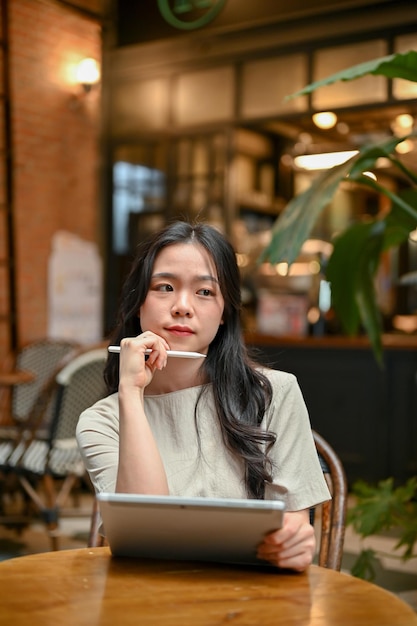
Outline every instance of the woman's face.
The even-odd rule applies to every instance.
[[[211,256],[200,244],[191,242],[174,244],[163,248],[156,258],[153,269],[148,293],[144,302],[139,311],[140,322],[142,331],[149,330],[162,337],[167,341],[171,349],[207,353],[209,345],[216,335],[219,327],[223,322],[224,300],[221,292],[215,265]]]

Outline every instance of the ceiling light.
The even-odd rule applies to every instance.
[[[332,128],[336,125],[337,121],[337,117],[335,113],[331,112],[317,112],[312,117],[313,121],[318,128],[323,129],[328,129]]]
[[[397,145],[395,149],[399,154],[406,154],[414,150],[414,145],[412,141],[410,139],[406,139]]]
[[[391,160],[385,157],[380,157],[376,160],[375,167],[378,169],[388,168],[391,167]]]
[[[348,124],[344,122],[339,122],[336,127],[337,131],[341,134],[346,135],[350,132],[350,128]]]
[[[289,267],[288,263],[284,262],[283,262],[276,264],[276,273],[281,276],[286,276],[288,275]]]
[[[304,155],[300,155],[294,158],[294,163],[298,168],[308,170],[320,170],[329,169],[337,165],[344,163],[349,159],[358,154],[358,150],[353,150],[349,151],[344,151],[327,153]]]
[[[392,131],[395,135],[400,137],[408,133],[412,132],[414,124],[414,118],[409,114],[400,114],[395,117],[390,126]]]
[[[414,120],[412,116],[409,114],[399,114],[395,119],[395,125],[405,130],[411,130],[414,124]]]
[[[301,132],[298,138],[300,143],[307,144],[311,144],[312,142],[312,137],[309,133],[305,132]]]
[[[329,242],[323,240],[315,239],[307,239],[302,246],[301,251],[304,254],[322,254],[326,257],[330,257],[333,251],[333,244]]]

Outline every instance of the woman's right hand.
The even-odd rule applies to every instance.
[[[135,337],[125,338],[120,341],[120,361],[119,366],[120,370],[119,387],[144,389],[151,381],[156,370],[161,370],[165,367],[167,360],[167,356],[166,352],[169,348],[168,343],[161,337],[150,331],[147,331]],[[146,349],[152,349],[151,354],[146,354]]]

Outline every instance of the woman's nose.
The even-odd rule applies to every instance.
[[[192,306],[189,297],[185,294],[180,294],[173,306],[172,311],[175,316],[188,316],[188,317],[192,315]]]

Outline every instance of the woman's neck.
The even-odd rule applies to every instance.
[[[200,368],[201,366],[199,362],[182,359],[173,358],[168,360],[167,366],[161,371],[156,371],[151,382],[145,389],[145,395],[159,395],[198,386],[207,382],[206,376]]]

